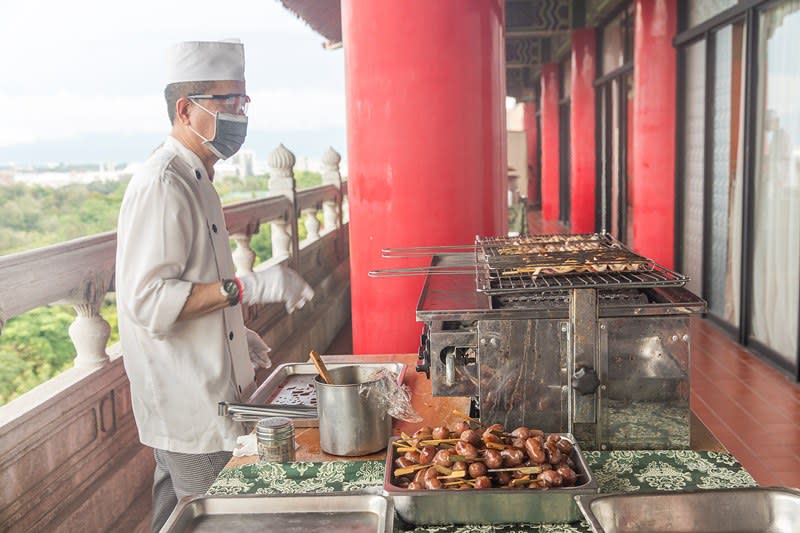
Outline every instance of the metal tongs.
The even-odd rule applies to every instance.
[[[475,244],[470,245],[453,245],[431,246],[425,246],[398,248],[383,248],[381,251],[381,258],[397,258],[420,257],[427,257],[435,255],[473,255],[478,248]]]
[[[218,403],[218,416],[226,416],[230,415],[235,422],[256,422],[261,419],[267,417],[283,417],[297,419],[317,418],[317,409],[313,406],[291,405],[267,404],[260,405],[254,404],[245,404],[222,401]]]
[[[415,267],[392,269],[384,269],[369,271],[368,276],[374,278],[408,276],[431,275],[475,275],[478,264],[475,258],[476,250],[476,245],[450,245],[446,246],[426,246],[403,248],[383,248],[381,257],[390,259],[431,257],[437,255],[459,260],[456,264],[440,265],[434,265],[423,267]]]

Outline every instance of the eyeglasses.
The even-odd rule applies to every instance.
[[[197,99],[214,100],[220,102],[223,107],[228,111],[235,114],[247,115],[248,106],[251,101],[250,97],[246,94],[234,93],[229,94],[217,95],[191,95],[186,98],[193,99]]]

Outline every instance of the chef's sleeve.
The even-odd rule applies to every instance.
[[[197,221],[193,220],[193,211],[190,207],[189,196],[191,192],[185,182],[178,176],[167,171],[160,178],[141,185],[131,194],[127,194],[121,212],[119,229],[125,232],[124,242],[120,243],[121,249],[118,253],[117,286],[124,287],[122,293],[127,300],[123,302],[134,321],[146,329],[156,338],[167,335],[174,325],[191,291],[192,282],[182,279],[188,261]]]

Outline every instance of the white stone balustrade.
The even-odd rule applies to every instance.
[[[342,221],[341,216],[341,197],[342,181],[339,167],[341,160],[341,156],[331,147],[322,155],[322,184],[335,186],[340,197],[329,200],[323,201],[323,216],[324,232],[332,231],[341,226]]]
[[[304,242],[312,242],[318,240],[320,237],[320,232],[321,224],[317,217],[317,212],[320,210],[316,207],[301,209],[304,216],[304,224],[307,232],[307,236]]]
[[[100,314],[100,308],[106,292],[110,286],[111,272],[105,272],[85,281],[82,288],[76,292],[76,296],[67,299],[68,303],[72,304],[76,312],[76,318],[67,330],[76,350],[74,365],[78,368],[92,368],[102,366],[110,360],[106,350],[111,331],[110,325]]]
[[[231,234],[231,238],[236,242],[236,246],[232,253],[233,260],[236,267],[236,273],[239,275],[252,272],[256,257],[256,254],[250,246],[252,235],[258,231],[258,225],[255,230],[250,232]]]
[[[152,451],[139,444],[131,410],[128,385],[118,347],[107,348],[111,328],[99,311],[108,290],[112,292],[117,233],[109,232],[0,258],[0,336],[6,321],[33,309],[55,303],[72,304],[78,316],[68,329],[75,348],[75,366],[0,408],[0,468],[10,481],[0,493],[0,530],[111,530],[115,521],[133,502],[146,498],[152,482]],[[335,223],[330,214],[342,214],[341,204],[346,198],[346,185],[337,188],[339,155],[328,151],[323,174],[330,177],[322,186],[295,192],[294,156],[281,145],[270,155],[270,196],[224,207],[226,226],[236,246],[232,253],[238,273],[251,271],[257,258],[250,244],[261,224],[271,223],[274,257],[263,261],[294,260],[300,273],[313,285],[316,294],[312,313],[304,309],[288,317],[280,304],[245,315],[247,326],[258,331],[282,358],[274,363],[305,360],[310,349],[327,345],[347,320],[349,307],[349,261],[347,255],[347,226]],[[301,247],[297,239],[297,213],[304,213],[309,236]],[[322,232],[317,217],[320,209],[327,214]],[[91,511],[95,508],[109,509],[105,514]]]
[[[281,144],[272,151],[267,159],[270,170],[269,188],[271,192],[284,195],[295,206],[296,189],[293,168],[296,160],[294,154]],[[279,259],[292,256],[296,260],[297,251],[296,230],[296,214],[287,219],[270,221],[271,227],[272,251],[273,258]]]

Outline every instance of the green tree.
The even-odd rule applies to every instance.
[[[5,403],[72,366],[74,355],[74,348],[68,334],[68,327],[73,322],[75,315],[69,308],[62,306],[49,306],[35,309],[23,315],[10,319],[3,330],[0,340],[0,403]]]

